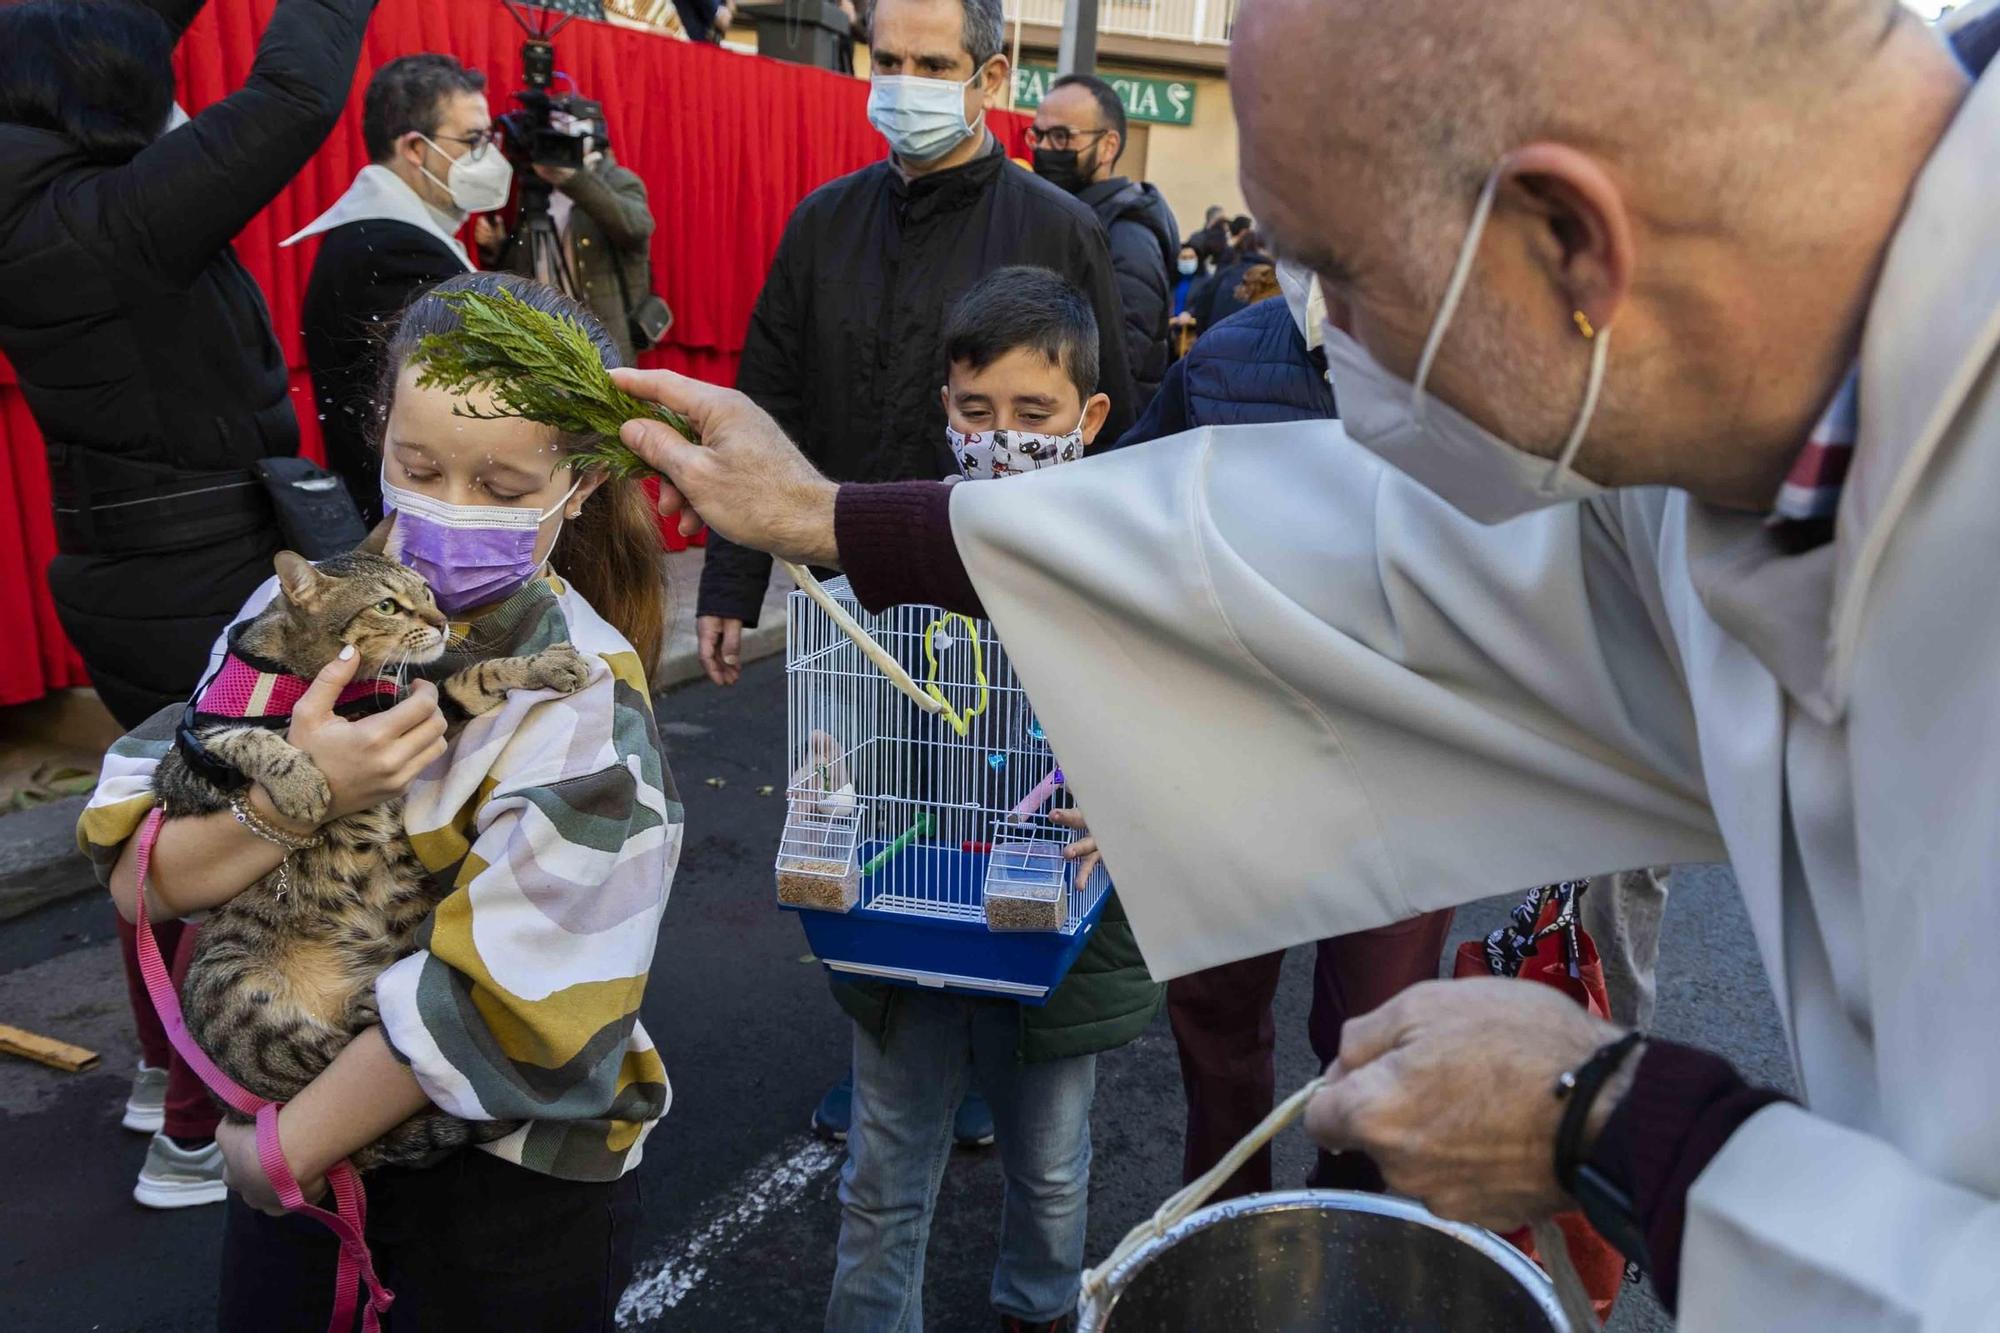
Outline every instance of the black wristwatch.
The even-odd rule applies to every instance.
[[[1645,1039],[1636,1030],[1602,1047],[1575,1070],[1564,1073],[1557,1081],[1553,1094],[1565,1103],[1556,1136],[1555,1169],[1558,1182],[1573,1197],[1592,1226],[1621,1253],[1642,1269],[1650,1269],[1643,1231],[1629,1192],[1579,1155],[1590,1110],[1604,1086],[1634,1048]]]

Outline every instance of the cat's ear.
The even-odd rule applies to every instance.
[[[316,599],[322,578],[312,564],[294,552],[286,550],[278,553],[274,563],[284,595],[295,605],[310,606]]]
[[[357,548],[357,552],[381,556],[386,556],[388,539],[395,523],[395,515],[392,511],[375,527]]]

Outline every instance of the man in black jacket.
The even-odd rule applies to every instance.
[[[371,159],[334,207],[283,244],[323,234],[301,310],[305,345],[331,470],[339,474],[369,523],[382,516],[378,457],[370,440],[375,418],[382,351],[394,322],[415,297],[437,283],[473,267],[457,235],[469,212],[454,199],[450,183],[457,163],[461,182],[469,169],[497,175],[504,162],[493,136],[483,74],[444,54],[416,54],[392,60],[375,71],[364,96],[363,137]]]
[[[1113,86],[1093,75],[1072,74],[1059,77],[1041,103],[1030,132],[1036,175],[1072,193],[1093,210],[1106,231],[1125,316],[1123,333],[1137,392],[1136,409],[1142,413],[1161,383],[1170,359],[1168,323],[1172,313],[1173,275],[1179,247],[1176,219],[1157,187],[1114,174],[1125,147],[1128,117]]]
[[[789,221],[747,333],[737,386],[779,421],[821,470],[835,479],[881,481],[944,477],[954,469],[944,438],[942,322],[953,301],[982,276],[1008,264],[1038,265],[1060,273],[1090,297],[1100,328],[1100,384],[1113,403],[1102,438],[1115,439],[1136,419],[1135,398],[1120,328],[1124,318],[1102,229],[1082,203],[1010,163],[983,124],[983,106],[1007,87],[1000,0],[881,0],[873,9],[871,119],[890,141],[892,157],[825,185],[802,201]],[[698,636],[703,667],[718,685],[738,679],[740,630],[757,623],[769,580],[771,558],[711,535],[698,598]],[[938,94],[936,86],[958,87],[956,99]]]

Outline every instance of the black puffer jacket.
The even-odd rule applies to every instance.
[[[1100,387],[1113,401],[1102,439],[1115,439],[1137,416],[1122,337],[1123,316],[1105,238],[1094,216],[1078,200],[1008,161],[990,139],[988,152],[963,167],[907,181],[888,159],[834,181],[804,199],[791,217],[753,314],[739,371],[738,387],[769,412],[827,476],[843,482],[942,478],[954,469],[944,435],[942,327],[950,307],[964,291],[995,269],[1016,264],[1042,265],[1064,275],[1090,298],[1100,327]],[[711,532],[701,580],[698,613],[756,623],[769,581],[771,557],[730,543]]]
[[[246,86],[119,165],[92,161],[63,133],[0,123],[0,341],[47,443],[61,553],[49,570],[58,613],[113,715],[128,727],[191,692],[214,638],[269,569],[279,542],[274,516],[247,470],[259,458],[298,451],[286,366],[261,293],[230,247],[231,238],[297,173],[339,120],[374,0],[279,0]],[[200,0],[153,0],[178,35],[200,10]]]
[[[1106,231],[1123,308],[1125,345],[1136,388],[1136,411],[1143,412],[1157,390],[1171,358],[1168,322],[1172,313],[1175,266],[1180,244],[1173,212],[1155,186],[1120,176],[1087,186],[1077,197],[1094,211]]]

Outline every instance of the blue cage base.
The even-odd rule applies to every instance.
[[[1077,959],[1110,894],[1101,865],[1084,891],[1089,905],[1075,931],[991,931],[979,913],[988,855],[920,843],[900,853],[896,861],[898,883],[952,884],[956,901],[973,905],[970,916],[921,914],[907,910],[884,910],[871,906],[871,877],[862,879],[862,903],[844,913],[780,904],[783,909],[798,914],[814,954],[831,971],[845,976],[974,996],[1009,998],[1035,1007],[1044,1004]],[[885,845],[877,840],[859,849],[863,865]]]

